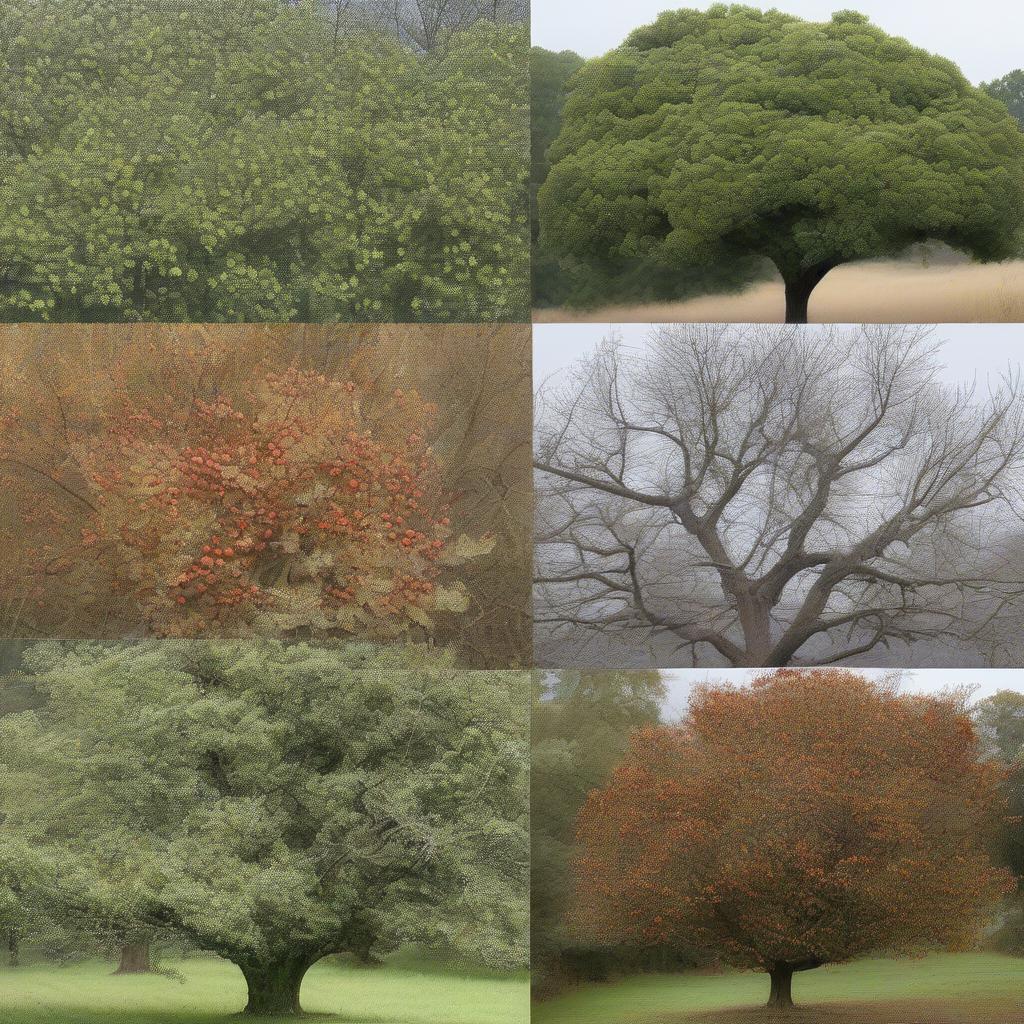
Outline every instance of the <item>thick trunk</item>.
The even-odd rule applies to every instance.
[[[771,987],[770,994],[767,1006],[774,1008],[788,1008],[793,1006],[792,991],[792,980],[795,968],[787,964],[776,964],[769,972]]]
[[[734,667],[763,667],[770,656],[773,646],[770,610],[766,603],[745,592],[739,593],[734,592],[733,596],[736,604],[743,636],[744,663]]]
[[[248,988],[248,1001],[244,1012],[253,1015],[276,1016],[301,1015],[299,995],[302,981],[310,965],[306,960],[289,960],[276,963],[246,965],[242,968]]]
[[[150,943],[146,940],[140,940],[126,943],[121,947],[120,959],[116,974],[135,974],[151,972],[152,968]]]
[[[830,263],[796,271],[782,270],[785,287],[786,313],[786,324],[806,324],[808,320],[808,312],[809,302],[812,292],[833,267]]]
[[[7,940],[8,954],[8,962],[10,967],[18,967],[20,962],[20,934],[18,928],[13,927],[8,930]]]

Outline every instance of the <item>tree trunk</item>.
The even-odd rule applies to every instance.
[[[301,1015],[299,995],[302,981],[310,965],[306,960],[290,960],[276,963],[247,965],[242,968],[248,988],[248,1000],[244,1013],[253,1015],[278,1016]]]
[[[792,997],[792,980],[795,968],[787,964],[776,964],[769,972],[771,983],[770,995],[767,1006],[773,1008],[788,1008],[794,1005]]]
[[[17,927],[11,927],[8,931],[7,939],[8,955],[8,963],[11,968],[18,967],[20,963],[20,935]]]
[[[125,943],[121,949],[119,966],[115,972],[116,975],[148,973],[152,971],[150,942],[146,939]]]
[[[770,609],[767,604],[746,592],[738,592],[733,589],[732,594],[739,617],[743,638],[743,647],[744,655],[742,664],[733,667],[763,667],[767,662],[773,647]]]
[[[834,266],[830,264],[822,264],[811,268],[795,271],[781,270],[785,286],[786,314],[786,324],[807,324],[809,300],[813,291]]]

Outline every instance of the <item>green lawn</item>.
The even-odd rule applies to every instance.
[[[226,1024],[245,1004],[245,986],[239,970],[224,961],[202,958],[163,964],[182,974],[184,981],[160,975],[112,976],[113,964],[91,963],[62,967],[35,964],[13,969],[0,967],[0,1020],[5,1024],[205,1024]],[[305,1011],[331,1015],[344,1024],[529,1024],[528,980],[525,973],[513,976],[453,972],[427,965],[398,962],[370,970],[327,961],[319,963],[307,975],[300,995]]]
[[[669,975],[646,975],[611,984],[590,984],[534,1006],[533,1024],[726,1024],[780,1019],[819,1024],[1024,1024],[1024,960],[989,954],[947,955],[917,959],[873,960],[801,973],[794,980],[795,1012],[775,1016],[760,1012],[770,989],[766,976],[746,973]]]

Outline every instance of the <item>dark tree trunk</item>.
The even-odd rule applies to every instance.
[[[8,957],[8,962],[10,967],[18,967],[20,963],[20,934],[17,927],[11,927],[8,931],[7,939]]]
[[[152,971],[151,952],[150,943],[147,939],[125,943],[121,949],[119,965],[115,973],[119,975],[126,974],[133,974],[148,973]]]
[[[302,981],[310,965],[305,959],[283,961],[275,963],[246,965],[242,968],[248,988],[248,1000],[245,1010],[245,1014],[272,1016],[301,1015],[299,995]]]
[[[785,286],[786,314],[786,324],[806,324],[808,320],[808,310],[811,294],[820,282],[833,268],[833,264],[822,264],[814,267],[795,271],[781,270]]]
[[[771,983],[770,995],[767,1006],[773,1008],[788,1008],[793,1006],[792,991],[792,980],[795,969],[789,964],[776,964],[769,972]]]
[[[378,967],[383,965],[384,961],[379,957],[374,954],[370,948],[358,948],[353,950],[352,954],[355,961],[360,967]]]

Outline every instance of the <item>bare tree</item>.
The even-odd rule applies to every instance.
[[[566,384],[538,394],[535,630],[539,643],[572,642],[574,660],[585,660],[586,646],[625,640],[656,663],[756,666],[841,662],[893,645],[968,645],[1017,598],[1024,585],[995,568],[988,547],[1018,527],[1024,451],[1024,407],[1019,376],[1009,373],[993,388],[951,388],[939,381],[938,345],[927,328],[897,326],[829,328],[690,325],[658,328],[640,355],[611,340],[573,370]]]
[[[417,50],[429,53],[440,49],[453,33],[467,28],[478,21],[487,20],[502,24],[526,22],[529,15],[529,0],[323,0],[324,7],[332,23],[335,39],[348,31],[367,29],[387,32]]]

